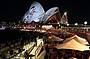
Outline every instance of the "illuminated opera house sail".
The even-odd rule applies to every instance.
[[[64,15],[61,17],[60,22],[62,24],[68,24],[67,13],[68,12],[64,12]]]
[[[42,17],[43,17],[45,12],[43,8],[40,3],[36,2],[35,2],[32,4],[31,5],[29,9],[25,14],[23,18],[23,22],[24,21],[29,23],[33,21],[37,22],[42,21]]]
[[[44,19],[44,23],[50,23],[48,22],[52,23],[56,23],[59,22],[61,17],[60,16],[59,8],[57,7],[52,7],[54,8],[50,8],[45,14],[43,18]]]
[[[30,23],[33,21],[35,22],[46,23],[44,24],[48,23],[46,24],[51,23],[49,24],[54,23],[58,23],[58,22],[62,24],[67,24],[68,22],[67,15],[66,11],[62,17],[61,16],[60,12],[58,7],[53,7],[48,10],[45,12],[44,9],[40,3],[36,2],[35,2],[32,4],[31,5],[29,9],[25,14],[23,18],[24,23],[25,22]]]

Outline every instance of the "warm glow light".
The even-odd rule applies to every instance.
[[[66,25],[69,26],[69,24]]]
[[[26,23],[26,22],[27,21],[23,22]]]
[[[75,26],[79,25],[77,24],[79,23],[75,23]]]
[[[52,25],[43,25],[42,28],[49,29],[53,28],[52,27]]]
[[[66,23],[67,24],[68,24],[67,20]]]
[[[22,28],[21,25],[20,28]]]
[[[42,32],[47,32],[44,30],[42,30]]]
[[[87,21],[85,21],[84,23],[86,26],[87,22]]]
[[[22,27],[25,29],[26,29],[26,27]]]
[[[59,22],[56,24],[61,24]]]
[[[67,12],[65,12],[64,15],[67,15]]]

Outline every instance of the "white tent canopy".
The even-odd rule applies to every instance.
[[[36,2],[32,3],[34,4],[31,4],[30,8],[25,14],[23,18],[24,21],[29,23],[33,21],[37,22],[42,21],[42,19],[44,15],[45,12],[43,8],[40,3]]]
[[[87,46],[78,42],[74,39],[71,40],[66,42],[55,47],[58,49],[68,49],[77,50],[81,51],[90,50],[89,47],[90,46]]]
[[[77,41],[78,43],[85,44],[89,44],[87,40],[76,35],[72,36],[74,37],[67,38],[64,42],[65,42],[69,41],[73,39]]]
[[[89,44],[87,40],[76,35],[75,35],[77,39],[76,39],[79,43],[84,44]]]

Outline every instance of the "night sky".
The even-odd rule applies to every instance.
[[[8,21],[10,20],[11,21],[17,20],[16,21],[22,18],[25,13],[29,8],[32,2],[33,3],[35,1],[40,2],[38,3],[42,3],[41,4],[45,10],[46,12],[49,8],[57,6],[58,7],[59,7],[61,15],[63,15],[63,14],[66,10],[68,13],[68,15],[69,23],[73,23],[77,22],[82,24],[84,21],[88,21],[88,24],[90,24],[90,13],[89,9],[90,11],[89,0],[5,0],[7,1],[2,0],[0,3],[0,8],[1,6],[0,11],[0,20],[3,21],[1,20]]]

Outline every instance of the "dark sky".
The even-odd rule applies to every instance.
[[[6,1],[2,0],[0,3],[0,8],[1,6],[0,11],[0,20],[4,19],[6,20],[4,21],[9,21],[5,19],[7,19],[8,18],[10,20],[21,19],[22,17],[29,8],[32,2],[33,4],[33,1],[37,1],[41,3],[41,4],[45,10],[46,12],[49,8],[53,7],[58,6],[60,10],[61,16],[66,10],[68,13],[68,18],[70,23],[76,23],[74,22],[83,23],[84,21],[88,21],[88,24],[90,24],[90,10],[89,12],[90,9],[89,4],[89,0],[4,0]]]

